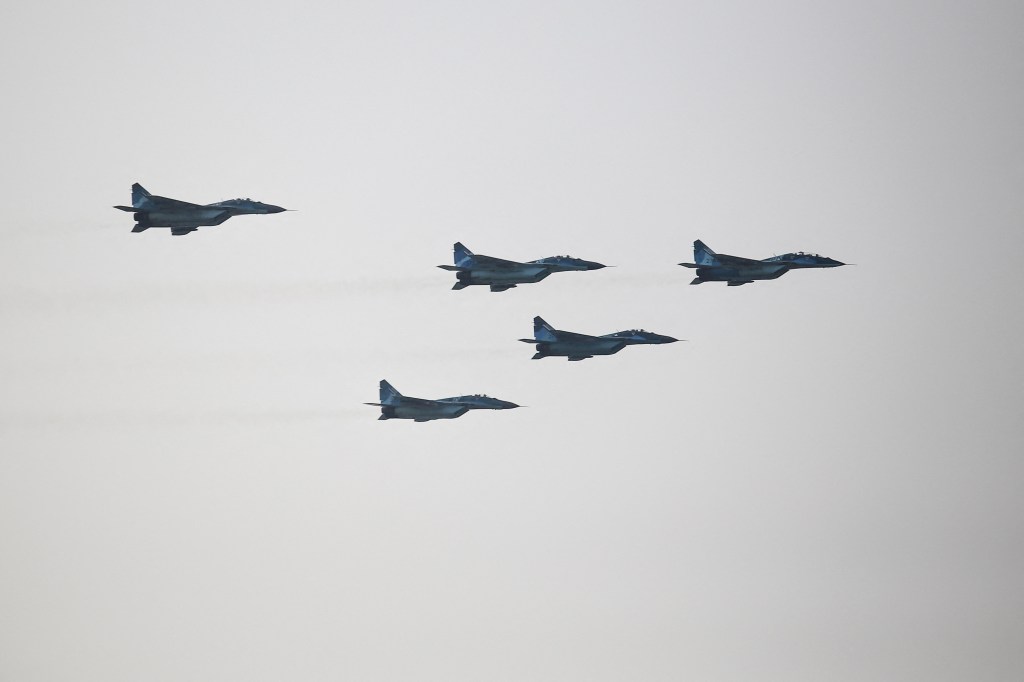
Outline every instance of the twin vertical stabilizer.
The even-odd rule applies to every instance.
[[[403,397],[401,393],[385,380],[380,380],[379,397],[382,405],[393,406],[398,405]]]
[[[700,240],[694,241],[694,257],[696,265],[701,266],[712,266],[717,264],[716,253]]]

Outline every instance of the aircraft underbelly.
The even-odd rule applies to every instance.
[[[556,342],[545,344],[545,348],[544,352],[550,355],[582,356],[589,355],[606,355],[613,354],[619,351],[625,345],[620,341],[616,340],[606,342],[602,341],[573,343],[574,342]]]
[[[534,268],[525,268],[513,270],[499,270],[475,269],[471,271],[472,281],[487,284],[509,284],[532,283],[538,282],[547,276],[550,272],[545,268],[538,267]]]
[[[765,265],[763,266],[739,267],[722,266],[699,268],[697,274],[701,279],[712,281],[747,280],[756,280],[775,279],[787,271],[788,267],[777,265]]]
[[[175,211],[149,211],[147,214],[150,225],[156,227],[179,227],[219,225],[229,218],[231,214],[223,209],[209,209],[207,210]]]
[[[394,417],[405,419],[449,419],[459,417],[466,411],[466,407],[462,405],[426,406],[409,405],[401,406],[394,407]]]

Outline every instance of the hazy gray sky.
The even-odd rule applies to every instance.
[[[1024,678],[1024,463],[1021,260],[1024,205],[1024,7],[1018,2],[583,2],[139,3],[116,0],[92,3],[7,3],[0,11],[2,246],[0,250],[0,681],[432,680],[999,681]],[[203,203],[244,195],[299,211],[241,218],[176,239],[163,229],[131,235],[131,216],[117,211],[136,180],[155,193]],[[566,253],[619,267],[562,276],[497,295],[478,287],[454,293],[446,264],[456,239],[480,253],[521,260]],[[741,287],[688,286],[692,240],[750,258],[807,249],[858,265]],[[639,326],[690,341],[576,363],[530,360],[531,317],[539,314],[558,327],[599,334]],[[426,424],[375,420],[379,378],[414,396],[437,397],[482,391],[530,407]]]

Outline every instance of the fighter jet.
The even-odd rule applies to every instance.
[[[457,281],[452,289],[459,290],[472,285],[489,285],[492,292],[498,292],[513,288],[518,284],[539,282],[554,272],[580,271],[602,269],[605,265],[568,256],[553,256],[523,263],[475,254],[458,241],[454,246],[454,265],[440,265],[439,268],[456,272]]]
[[[169,227],[174,236],[186,235],[201,226],[211,226],[218,225],[235,215],[280,213],[286,210],[282,207],[266,204],[248,199],[234,199],[206,205],[199,205],[154,195],[147,191],[139,184],[135,182],[132,186],[132,206],[114,206],[122,211],[133,212],[136,223],[131,232],[142,232],[152,227]]]
[[[760,260],[751,259],[716,253],[699,240],[694,241],[694,259],[697,263],[679,263],[684,267],[697,269],[697,276],[689,284],[694,285],[709,281],[726,281],[728,286],[738,286],[750,283],[756,280],[768,280],[778,278],[792,269],[839,267],[845,264],[836,260],[815,254],[808,254],[803,252],[789,253]]]
[[[538,316],[534,318],[534,339],[518,339],[523,342],[536,344],[536,353],[532,359],[539,359],[550,356],[565,356],[570,361],[579,361],[598,355],[612,355],[628,345],[649,344],[665,344],[679,341],[672,337],[636,329],[612,333],[601,336],[593,336],[577,333],[556,330]]]
[[[437,419],[454,419],[473,409],[485,409],[500,410],[517,408],[519,405],[480,394],[468,395],[431,400],[404,396],[385,380],[381,380],[379,388],[380,396],[380,403],[364,403],[373,406],[380,406],[382,413],[378,420],[396,419],[412,419],[418,423]]]

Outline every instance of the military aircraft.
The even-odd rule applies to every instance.
[[[473,409],[485,409],[500,410],[520,407],[519,405],[480,394],[468,395],[431,400],[404,396],[385,380],[381,380],[379,388],[380,402],[364,404],[381,407],[382,413],[378,420],[396,419],[412,419],[418,423],[437,419],[454,419]]]
[[[778,278],[792,269],[820,268],[837,267],[845,264],[836,260],[815,254],[809,254],[802,252],[790,253],[757,260],[716,253],[699,240],[694,241],[694,259],[697,263],[679,263],[684,267],[697,269],[697,276],[689,284],[694,285],[709,281],[726,281],[728,286],[738,286],[750,283],[756,280],[768,280]]]
[[[169,227],[174,236],[186,235],[201,226],[211,226],[218,225],[235,215],[280,213],[288,209],[247,199],[233,199],[206,205],[200,205],[154,195],[147,191],[139,184],[135,182],[132,186],[132,206],[114,206],[122,211],[133,212],[136,223],[131,232],[141,232],[152,227]]]
[[[679,339],[637,329],[617,332],[599,336],[593,336],[577,333],[556,330],[538,316],[534,318],[534,339],[518,339],[523,342],[536,344],[536,353],[532,359],[539,359],[550,356],[565,356],[570,361],[579,361],[598,355],[612,355],[628,345],[649,344],[665,344],[675,342]]]
[[[538,282],[555,272],[595,270],[607,267],[601,264],[567,256],[553,256],[523,263],[475,254],[458,241],[454,246],[454,265],[440,265],[439,268],[456,272],[457,281],[452,289],[459,290],[472,285],[489,285],[492,292],[498,292],[513,288],[518,284],[533,283]]]

